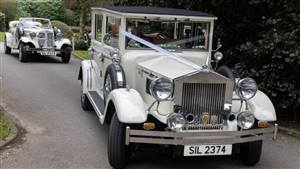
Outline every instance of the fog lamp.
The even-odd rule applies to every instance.
[[[176,113],[173,113],[169,115],[167,119],[167,124],[170,129],[174,131],[178,131],[182,130],[182,129],[184,126],[186,122],[184,117],[180,114]]]
[[[238,126],[242,128],[243,129],[250,129],[253,125],[255,123],[255,119],[253,115],[252,115],[250,111],[245,111],[240,113],[239,113],[237,117]]]

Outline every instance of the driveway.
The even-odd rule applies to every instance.
[[[77,79],[80,62],[78,58],[72,58],[69,64],[61,64],[59,58],[51,57],[35,58],[27,63],[20,63],[16,55],[8,55],[4,54],[1,43],[0,55],[0,74],[3,78],[0,93],[0,101],[4,102],[9,110],[19,121],[22,127],[24,127],[27,133],[15,143],[8,148],[1,150],[0,165],[0,169],[11,168],[73,168],[93,168],[102,169],[111,168],[108,162],[106,149],[107,141],[107,126],[101,126],[94,112],[86,112],[81,109],[80,104],[80,84]],[[157,150],[155,151],[148,151],[138,152],[134,154],[128,166],[129,169],[164,169],[168,168],[172,169],[225,168],[242,168],[244,167],[238,159],[230,156],[222,157],[186,158],[179,158],[174,160],[164,153]],[[276,168],[285,169],[289,168],[294,169],[300,168],[300,140],[287,135],[280,134],[279,139],[275,142],[269,139],[264,142],[262,158],[258,165],[254,168]]]

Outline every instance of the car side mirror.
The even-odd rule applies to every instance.
[[[89,33],[84,33],[84,41],[87,46],[90,46],[91,44],[91,34]]]

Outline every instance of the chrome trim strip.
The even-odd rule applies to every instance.
[[[273,133],[275,137],[277,132],[276,129],[276,123],[274,127],[254,129],[249,130],[235,131],[198,131],[200,130],[194,131],[173,132],[169,131],[156,131],[136,130],[132,129],[128,126],[126,127],[125,140],[127,145],[130,143],[137,143],[160,144],[182,145],[197,144],[231,144],[247,142],[266,139],[263,134],[269,133]]]

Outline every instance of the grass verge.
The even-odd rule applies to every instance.
[[[90,58],[89,55],[88,51],[82,50],[76,50],[72,52],[73,55],[79,57],[83,59],[89,59]]]
[[[3,140],[4,139],[9,135],[10,131],[11,127],[10,129],[10,125],[8,121],[4,115],[3,112],[0,112],[0,140]]]
[[[4,38],[5,32],[0,32],[0,42],[4,42]]]

